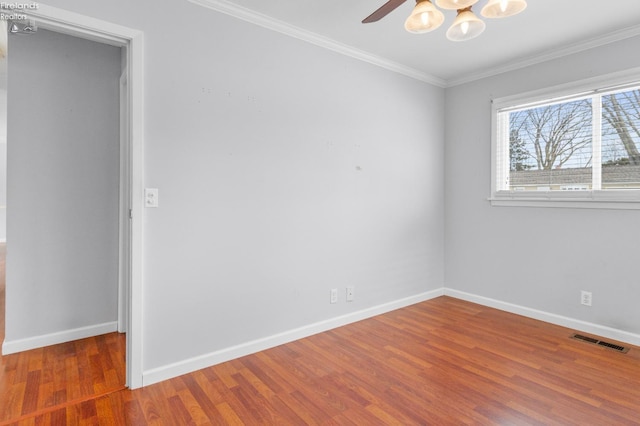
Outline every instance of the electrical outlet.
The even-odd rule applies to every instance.
[[[330,303],[333,304],[337,303],[338,301],[338,290],[336,287],[335,289],[331,289],[330,294]]]
[[[346,300],[347,302],[351,302],[354,301],[355,295],[355,291],[354,286],[347,286],[346,289]]]
[[[581,291],[581,304],[584,305],[588,306],[592,306],[592,293],[587,291]]]
[[[157,208],[159,204],[158,203],[158,197],[159,193],[157,188],[144,188],[145,207],[150,208]]]

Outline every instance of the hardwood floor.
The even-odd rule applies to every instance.
[[[117,333],[104,335],[0,357],[0,425],[7,424],[20,420],[20,423],[31,424],[39,416],[46,415],[55,407],[81,405],[100,396],[116,391],[125,389],[125,336]],[[5,245],[0,243],[0,341],[4,341],[5,331]],[[61,424],[56,421],[48,424]]]
[[[234,424],[309,425],[448,425],[471,424],[522,425],[640,425],[640,348],[634,346],[625,354],[570,338],[571,330],[447,297],[435,299],[133,391],[123,390],[50,409],[8,424],[26,425],[74,425],[78,424],[139,425]],[[36,397],[27,392],[22,400],[15,398],[18,406]]]
[[[125,378],[124,361],[124,337],[116,333],[109,334],[4,356],[0,363],[0,424],[13,419],[28,418],[40,413],[49,411],[52,407],[73,404],[97,397],[115,391],[124,389]]]

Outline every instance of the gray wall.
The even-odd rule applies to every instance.
[[[639,211],[508,207],[491,207],[487,200],[490,195],[490,130],[491,98],[512,95],[640,66],[640,38],[636,37],[534,66],[448,89],[446,95],[446,273],[446,287],[493,299],[634,333],[640,333],[640,310],[637,303],[640,298],[640,277],[638,268],[640,251],[640,215]],[[593,291],[593,307],[580,305],[580,290]]]
[[[444,91],[282,35],[200,8],[184,7],[192,29],[188,41],[172,32],[169,22],[144,23],[147,48],[147,130],[145,152],[146,186],[160,188],[160,209],[147,211],[145,224],[144,367],[148,369],[202,355],[441,287],[443,283],[443,184],[442,153]],[[344,303],[344,287],[356,286],[356,302]],[[329,305],[329,289],[340,288],[340,304]]]
[[[52,5],[145,31],[145,186],[159,188],[159,208],[145,210],[143,305],[144,371],[155,369],[270,336],[443,287],[443,186],[444,90],[186,2],[181,3],[178,15],[174,8],[158,8],[156,2],[55,0]],[[356,286],[356,301],[348,304],[343,300],[346,285]],[[340,303],[329,305],[329,289],[340,288]]]
[[[41,30],[35,35],[10,38],[8,102],[8,209],[6,341],[26,339],[117,320],[119,134],[119,99],[120,49]]]

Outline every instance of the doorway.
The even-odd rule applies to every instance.
[[[122,48],[42,29],[10,37],[7,64],[7,205],[6,312],[4,352],[18,352],[3,358],[3,370],[8,372],[22,361],[30,365],[27,376],[24,400],[17,404],[6,397],[0,398],[0,422],[55,406],[120,390],[125,386],[125,336],[117,334],[120,231],[120,86],[122,70]],[[17,386],[2,374],[4,378],[1,388]],[[42,395],[35,400],[29,395]]]
[[[136,388],[142,386],[141,298],[142,222],[142,148],[143,144],[142,71],[143,45],[141,32],[103,21],[47,6],[41,4],[38,9],[29,12],[29,17],[34,19],[39,28],[115,46],[121,49],[122,57],[122,77],[120,81],[124,86],[119,89],[124,98],[120,107],[127,125],[121,130],[122,138],[120,165],[120,180],[122,184],[119,190],[120,206],[118,214],[120,218],[118,258],[123,266],[118,272],[121,284],[120,292],[122,296],[118,304],[121,314],[117,320],[126,332],[127,345],[126,354],[127,363],[126,382],[129,387]],[[11,297],[11,288],[7,290]]]
[[[120,165],[119,85],[121,70],[121,48],[42,29],[27,35],[10,36],[8,61],[7,120],[7,282],[5,348],[10,351],[30,349],[116,331],[118,316],[119,193]]]

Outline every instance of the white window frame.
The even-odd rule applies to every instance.
[[[544,103],[565,98],[571,99],[577,96],[595,94],[604,89],[609,90],[628,85],[640,85],[640,67],[628,70],[517,95],[493,99],[491,114],[491,195],[489,199],[492,206],[539,207],[603,208],[608,209],[640,209],[640,190],[627,189],[623,190],[554,191],[534,191],[498,190],[498,178],[508,176],[508,169],[509,165],[507,161],[498,162],[498,158],[509,158],[508,151],[508,143],[499,145],[498,134],[505,129],[499,129],[498,112],[507,108]],[[598,166],[597,175],[601,171]],[[508,122],[501,125],[508,126]]]

